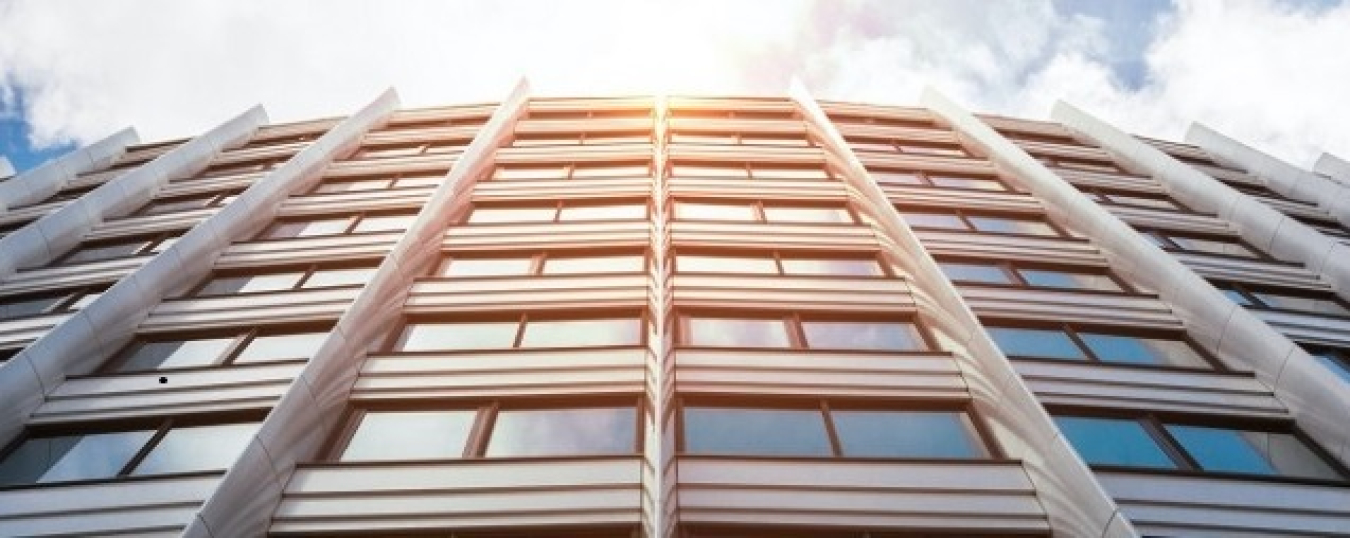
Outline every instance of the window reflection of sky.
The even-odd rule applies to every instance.
[[[829,456],[832,452],[821,412],[815,409],[752,409],[717,407],[687,407],[684,411],[684,440],[686,453],[702,454]]]
[[[688,318],[689,342],[694,345],[728,347],[785,348],[791,345],[784,322],[780,319],[692,318]]]
[[[141,475],[226,469],[240,455],[260,424],[254,423],[243,423],[179,428],[172,429],[137,466],[132,475]]]
[[[820,349],[877,350],[902,351],[923,349],[922,341],[913,325],[895,322],[827,321],[803,321],[802,326],[808,347]]]
[[[397,411],[368,411],[339,459],[343,461],[380,461],[434,459],[454,459],[462,457],[476,416],[477,410]]]
[[[486,452],[487,457],[574,455],[630,454],[635,451],[636,433],[636,411],[632,408],[598,408],[523,410],[504,409],[498,413]]]

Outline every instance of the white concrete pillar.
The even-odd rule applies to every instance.
[[[1345,227],[1350,230],[1350,187],[1330,180],[1315,173],[1301,169],[1271,155],[1253,148],[1202,124],[1193,123],[1187,132],[1186,141],[1196,145],[1223,159],[1240,165],[1250,173],[1260,178],[1273,190],[1292,199],[1313,203],[1325,210]]]
[[[370,343],[383,336],[402,317],[402,307],[414,278],[425,275],[438,258],[448,224],[469,209],[469,195],[476,178],[490,169],[494,150],[511,136],[516,120],[525,113],[530,88],[523,79],[505,100],[452,167],[444,181],[434,191],[404,235],[397,242],[281,400],[271,412],[243,454],[230,469],[186,530],[183,536],[206,537],[264,536],[282,491],[297,463],[313,459],[340,419]]]
[[[933,308],[943,311],[926,319],[945,326],[938,328],[956,338],[971,360],[957,360],[963,377],[971,388],[972,407],[988,422],[1011,458],[1021,459],[1036,488],[1037,493],[1056,536],[1126,537],[1138,535],[1113,500],[1106,492],[984,328],[952,282],[947,277],[830,120],[799,80],[795,81],[790,94],[810,123],[817,129],[827,149],[844,160],[847,181],[872,207],[886,243],[900,248],[891,254],[908,272],[915,288],[927,292]]]
[[[10,161],[5,157],[0,154],[0,180],[4,180],[14,175],[16,171]],[[1,183],[0,186],[4,186]]]
[[[1324,152],[1319,158],[1314,165],[1314,171],[1338,180],[1344,184],[1350,183],[1350,162],[1328,152]]]
[[[255,106],[238,116],[147,163],[109,181],[67,205],[0,239],[0,251],[7,255],[0,259],[0,279],[7,278],[19,269],[43,265],[79,244],[93,228],[107,218],[125,215],[147,202],[172,179],[189,175],[202,169],[222,150],[244,143],[260,125],[266,122],[266,115],[261,106]]]
[[[79,174],[98,169],[108,165],[125,151],[126,147],[139,141],[137,133],[131,128],[126,128],[90,145],[77,149],[6,181],[0,183],[0,215],[12,208],[31,204],[44,200],[57,192],[70,180]],[[8,174],[0,168],[0,177],[15,173],[11,167]]]

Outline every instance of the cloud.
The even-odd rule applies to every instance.
[[[1173,9],[1153,3],[1138,11],[1066,9],[1070,1],[963,1],[797,0],[771,4],[741,0],[585,0],[567,3],[521,0],[471,2],[326,0],[271,2],[260,0],[130,0],[114,3],[89,0],[0,0],[0,111],[14,107],[16,91],[22,93],[35,144],[86,143],[131,124],[148,140],[196,134],[258,102],[265,104],[274,122],[350,113],[385,87],[398,87],[406,107],[499,100],[520,75],[528,75],[540,95],[672,93],[784,94],[791,76],[801,76],[820,98],[914,105],[921,87],[932,84],[976,110],[1044,119],[1053,100],[1061,96],[1131,130],[1177,139],[1192,118],[1306,165],[1322,147],[1350,156],[1350,111],[1340,97],[1350,93],[1350,65],[1334,53],[1350,49],[1350,5],[1306,8],[1266,0],[1182,1]]]

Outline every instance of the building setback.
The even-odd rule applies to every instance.
[[[818,101],[798,85],[784,98],[552,98],[532,96],[524,81],[499,103],[405,110],[391,90],[345,117],[276,125],[256,106],[193,138],[142,144],[130,128],[0,184],[0,535],[252,536],[657,537],[701,538],[971,536],[1350,536],[1350,208],[1343,160],[1326,154],[1313,171],[1297,168],[1201,125],[1182,143],[1142,138],[1062,102],[1047,121],[979,115],[930,90],[916,108]]]

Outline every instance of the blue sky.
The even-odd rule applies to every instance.
[[[1135,132],[1179,140],[1191,121],[1199,121],[1306,167],[1324,150],[1350,156],[1349,63],[1325,51],[1350,49],[1350,5],[1331,0],[1004,0],[784,0],[771,5],[751,0],[402,1],[395,5],[364,0],[125,0],[113,4],[91,0],[0,0],[0,151],[20,170],[130,125],[148,141],[200,133],[259,102],[275,122],[349,113],[389,85],[398,89],[406,107],[496,100],[523,74],[541,95],[653,93],[784,94],[791,78],[800,77],[820,98],[913,105],[922,88],[932,85],[977,111],[1045,119],[1055,99],[1064,99]]]

